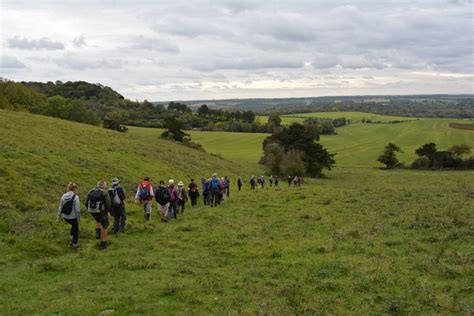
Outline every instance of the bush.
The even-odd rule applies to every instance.
[[[430,165],[430,159],[427,157],[425,156],[421,156],[414,160],[411,166],[412,169],[416,169],[425,170],[429,169]]]

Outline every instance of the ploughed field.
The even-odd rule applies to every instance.
[[[474,311],[473,291],[474,275],[472,267],[474,236],[474,172],[438,172],[401,170],[384,171],[377,169],[376,157],[389,140],[403,148],[402,160],[412,161],[414,149],[428,141],[433,141],[443,148],[456,143],[472,144],[472,131],[449,129],[445,120],[426,120],[386,125],[355,124],[338,129],[338,136],[322,137],[322,143],[335,153],[338,166],[326,174],[327,179],[308,180],[301,188],[289,187],[281,178],[279,188],[266,188],[252,192],[248,188],[248,176],[264,172],[255,162],[261,154],[262,134],[252,134],[192,132],[193,140],[202,144],[207,152],[223,155],[224,159],[158,139],[159,130],[131,128],[126,135],[80,124],[23,113],[0,111],[0,314],[95,314],[112,309],[118,314],[253,314],[384,313],[407,314],[468,314]],[[127,199],[128,228],[124,234],[110,237],[110,249],[99,252],[94,236],[94,224],[90,215],[83,210],[78,253],[70,253],[67,246],[68,225],[54,223],[59,198],[69,180],[79,183],[81,199],[98,178],[121,176],[129,197],[142,176],[148,174],[155,180],[172,178],[188,182],[190,176],[199,178],[215,171],[232,179],[231,198],[217,208],[187,208],[184,215],[166,225],[157,221],[155,205],[151,222],[144,223],[141,208]],[[238,175],[244,176],[245,184],[242,192],[236,192],[235,180]]]

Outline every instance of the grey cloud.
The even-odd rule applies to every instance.
[[[87,46],[85,37],[82,33],[80,36],[74,38],[73,41],[73,46],[77,48],[81,48],[85,46]]]
[[[0,68],[3,69],[19,69],[24,68],[26,67],[24,63],[23,63],[15,57],[5,56],[2,55],[0,59]]]
[[[68,54],[54,61],[56,64],[62,67],[65,67],[76,70],[101,69],[115,69],[122,68],[123,64],[121,60],[117,59],[113,59],[105,58],[98,59],[90,57]]]
[[[162,39],[142,36],[137,36],[131,40],[130,48],[135,49],[149,50],[154,51],[158,51],[167,53],[178,54],[180,51],[179,47],[170,41],[166,39]]]
[[[7,43],[8,47],[13,48],[27,50],[37,50],[41,49],[50,50],[62,50],[65,48],[64,44],[58,41],[54,41],[46,37],[44,37],[37,39],[28,39],[23,37],[15,36],[16,37],[8,38]]]
[[[303,62],[293,58],[272,57],[268,56],[261,56],[259,57],[245,58],[227,59],[223,59],[223,58],[212,61],[206,61],[206,63],[200,63],[193,66],[192,65],[192,69],[200,71],[231,70],[255,70],[260,69],[283,68],[300,68],[304,66]]]

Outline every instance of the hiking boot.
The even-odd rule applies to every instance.
[[[100,239],[101,237],[101,232],[100,228],[96,228],[95,233],[95,237],[96,239]]]
[[[150,213],[145,213],[145,219],[146,221],[150,220]]]
[[[75,252],[78,250],[78,245],[76,244],[71,244],[71,249],[74,253]]]
[[[106,250],[108,247],[108,242],[106,241],[101,241],[100,246],[100,250]]]

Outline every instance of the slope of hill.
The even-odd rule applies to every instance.
[[[397,124],[353,124],[337,129],[339,135],[321,136],[321,143],[328,148],[330,152],[336,153],[336,167],[349,167],[353,166],[364,167],[376,167],[381,165],[376,160],[388,142],[393,142],[402,148],[403,152],[398,154],[400,160],[409,164],[416,158],[415,150],[425,143],[435,142],[440,150],[445,150],[453,144],[467,144],[474,148],[474,131],[450,128],[449,124],[458,120],[450,119],[420,119]],[[208,152],[220,154],[225,158],[240,161],[257,162],[262,154],[262,141],[269,134],[253,133],[237,133],[189,131],[194,142],[201,143]],[[137,128],[131,130],[131,133],[152,139],[160,134],[161,130],[157,129],[149,129]]]
[[[105,179],[110,182],[113,177],[120,177],[126,190],[131,193],[145,174],[156,180],[173,178],[188,181],[192,177],[198,179],[209,176],[214,172],[234,176],[244,168],[237,163],[226,161],[217,157],[154,137],[147,139],[142,139],[138,136],[111,131],[83,124],[25,113],[0,110],[0,208],[5,211],[0,214],[0,231],[19,230],[19,242],[28,242],[30,232],[44,237],[44,231],[34,229],[30,231],[31,226],[48,227],[48,220],[55,211],[58,198],[70,181],[77,183],[79,187],[79,195],[84,196],[90,188],[94,186],[98,179]]]
[[[207,148],[224,149],[231,162],[158,139],[157,130],[133,129],[124,134],[75,123],[21,113],[0,110],[0,314],[10,315],[51,314],[70,315],[127,314],[276,314],[468,314],[472,312],[472,264],[474,236],[474,181],[473,172],[435,172],[404,170],[384,171],[372,168],[337,168],[329,173],[329,179],[307,180],[301,188],[288,187],[282,179],[279,188],[267,188],[251,191],[248,187],[249,174],[262,171],[249,159],[258,154],[257,140],[239,140],[242,134],[221,133],[220,140],[209,140]],[[171,177],[186,180],[191,176],[207,175],[215,170],[229,174],[232,180],[230,198],[217,208],[187,208],[185,214],[165,225],[152,216],[151,222],[144,222],[140,207],[127,200],[128,225],[124,234],[111,236],[110,247],[106,252],[99,252],[94,236],[94,224],[90,215],[84,214],[81,224],[78,254],[67,250],[68,226],[54,224],[58,198],[69,180],[79,183],[81,198],[98,178],[120,176],[130,196],[137,181],[146,173],[157,179]],[[235,188],[235,178],[239,172],[244,178],[244,189],[238,193]],[[432,126],[423,131],[432,134]],[[214,133],[200,133],[204,138]],[[249,134],[256,138],[266,135]]]

